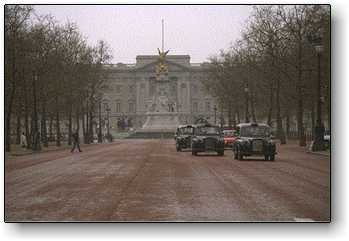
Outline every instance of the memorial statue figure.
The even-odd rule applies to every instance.
[[[156,67],[156,75],[158,80],[161,74],[168,74],[168,66],[166,64],[165,60],[167,53],[168,55],[169,50],[165,51],[167,52],[161,51],[158,47],[159,59],[158,57],[159,62],[157,66]]]

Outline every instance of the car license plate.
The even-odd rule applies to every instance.
[[[206,139],[205,142],[205,149],[209,149],[208,150],[216,148],[215,147],[215,140],[213,139]]]
[[[258,141],[253,141],[253,143],[252,148],[254,152],[259,152],[263,151],[263,142],[260,140],[256,140]]]

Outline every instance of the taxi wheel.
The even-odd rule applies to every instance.
[[[180,152],[181,151],[181,147],[180,144],[176,143],[176,148],[177,152]]]
[[[238,160],[243,160],[243,156],[239,149],[238,148],[238,153],[237,154]]]

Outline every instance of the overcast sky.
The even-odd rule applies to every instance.
[[[94,45],[101,39],[106,40],[112,49],[113,57],[112,63],[122,62],[127,63],[135,63],[135,59],[137,55],[146,55],[157,54],[157,48],[161,48],[161,19],[165,20],[165,50],[169,49],[171,54],[190,54],[192,63],[206,61],[209,56],[218,53],[220,49],[225,49],[229,47],[231,42],[240,37],[241,31],[251,11],[251,7],[247,6],[185,6],[181,5],[171,6],[137,6],[121,5],[117,6],[113,5],[98,6],[92,5],[69,6],[55,5],[43,5],[41,6],[35,6],[36,12],[40,14],[51,14],[61,23],[69,21],[77,23],[78,26],[83,35],[88,39],[89,44]]]

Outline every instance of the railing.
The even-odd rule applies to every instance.
[[[289,132],[287,136],[288,139],[298,139],[298,132],[294,130],[293,130]],[[313,140],[313,135],[312,131],[305,131],[306,140],[309,141]]]
[[[136,67],[136,64],[105,64],[104,66],[108,68],[131,68]]]

